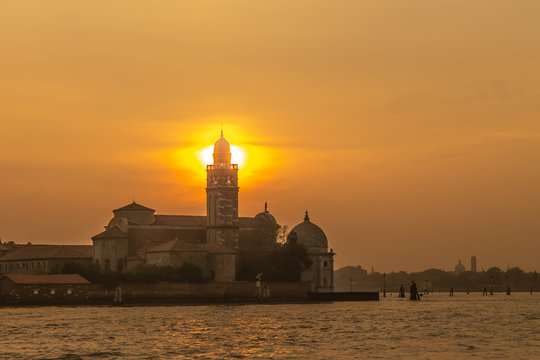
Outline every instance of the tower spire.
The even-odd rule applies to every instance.
[[[309,221],[308,211],[306,209],[305,214],[304,221]]]

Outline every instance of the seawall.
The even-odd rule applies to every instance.
[[[130,283],[118,285],[122,288],[122,299],[124,304],[164,303],[227,302],[252,302],[257,301],[255,282],[217,282],[200,284],[180,283],[161,282],[152,284]],[[286,282],[267,283],[270,291],[270,298],[264,301],[309,301],[310,282],[304,282],[290,283]],[[112,304],[114,299],[115,291],[98,284],[94,284],[89,287],[88,299],[90,303]]]

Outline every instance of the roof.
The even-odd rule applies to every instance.
[[[92,237],[93,241],[94,239],[113,238],[121,238],[126,237],[126,233],[120,229],[119,225],[116,225],[109,227],[104,231]]]
[[[4,256],[0,258],[0,261],[14,261],[23,260],[46,259],[88,259],[93,257],[93,247],[90,245],[29,245],[11,251]]]
[[[63,274],[41,275],[19,274],[8,274],[4,276],[16,284],[90,284],[90,282],[78,274]]]
[[[11,251],[15,249],[20,247],[27,246],[27,244],[6,243],[5,243],[0,243],[0,252],[6,252]]]
[[[182,215],[154,215],[155,220],[152,225],[159,225],[180,226],[197,226],[206,227],[207,223],[207,216]]]
[[[259,220],[253,217],[239,217],[239,225],[242,229],[243,226],[245,228],[250,227],[256,227],[260,226],[260,224]]]
[[[188,242],[179,240],[173,240],[155,246],[145,250],[150,253],[163,252],[201,252],[220,253],[235,254],[235,251],[229,248],[222,245],[215,244],[199,243]]]
[[[328,245],[327,237],[322,229],[318,226],[310,221],[307,211],[303,222],[295,226],[291,231],[288,236],[288,241],[294,239],[295,237],[299,244],[301,244],[306,247],[309,251],[315,248],[322,248],[327,249]]]
[[[127,205],[117,209],[113,210],[113,212],[122,211],[150,211],[154,212],[155,210],[136,203],[134,200],[131,204]]]

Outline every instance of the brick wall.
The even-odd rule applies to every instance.
[[[0,302],[8,304],[60,304],[83,303],[87,301],[88,295],[88,285],[79,284],[75,285],[57,284],[40,284],[36,285],[24,284],[16,284],[6,278],[0,279]]]

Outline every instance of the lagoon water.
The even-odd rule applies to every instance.
[[[378,302],[346,302],[303,304],[221,305],[129,307],[12,307],[0,308],[0,357],[4,359],[208,359],[240,358],[283,359],[355,359],[359,358],[404,359],[455,359],[474,358],[529,359],[540,358],[540,294],[519,294],[486,296],[475,294],[457,294],[453,297],[443,294],[427,295],[418,303],[390,296]]]

